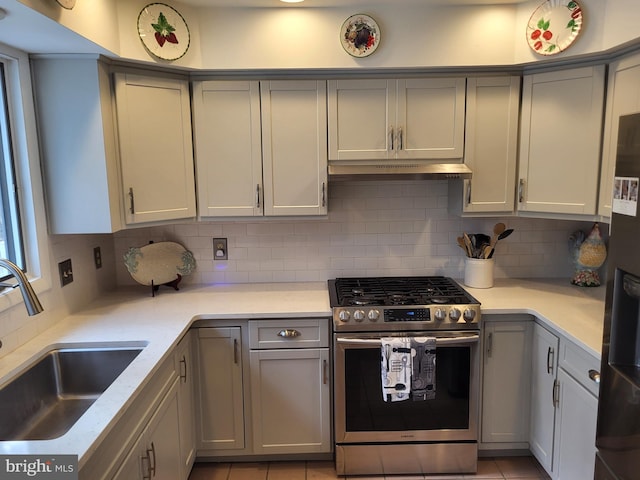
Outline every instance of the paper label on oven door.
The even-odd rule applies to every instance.
[[[619,177],[617,176],[614,178],[612,212],[629,216],[637,216],[638,192],[640,178],[636,177]]]

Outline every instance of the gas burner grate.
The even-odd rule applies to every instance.
[[[447,277],[383,277],[361,278],[339,278],[334,280],[336,300],[336,306],[379,305],[383,306],[402,305],[458,304],[469,303],[472,299],[455,281]]]

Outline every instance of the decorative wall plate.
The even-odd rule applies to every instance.
[[[365,57],[371,55],[378,47],[380,40],[380,29],[374,19],[369,16],[362,14],[355,14],[346,19],[341,28],[340,39],[342,45],[346,52],[355,57]]]
[[[530,47],[537,53],[544,55],[558,54],[568,48],[577,38],[581,30],[583,19],[582,8],[576,0],[547,0],[536,9],[529,20],[526,31],[527,41]]]
[[[190,35],[188,27],[182,15],[172,7],[161,3],[153,3],[144,7],[137,18],[138,33],[143,44],[149,52],[159,58],[166,60],[175,60],[181,57],[187,52],[190,42]]]
[[[66,9],[70,9],[69,10],[73,9],[76,3],[76,0],[56,0],[59,5]]]
[[[195,260],[192,253],[188,251],[180,244],[173,242],[159,242],[145,245],[141,247],[133,247],[128,250],[123,257],[125,265],[134,280],[143,285],[159,285],[175,281],[180,276],[189,275],[195,268]]]

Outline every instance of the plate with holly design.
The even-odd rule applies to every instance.
[[[144,7],[138,17],[138,33],[143,44],[150,53],[164,60],[175,60],[180,58],[187,52],[190,42],[190,35],[188,27],[182,15],[176,10],[168,5],[160,3],[153,3]]]
[[[581,31],[583,20],[583,9],[576,0],[547,0],[536,9],[529,20],[526,31],[527,41],[530,47],[537,53],[543,55],[552,55],[560,53],[569,47],[576,39]]]

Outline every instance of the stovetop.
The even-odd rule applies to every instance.
[[[457,330],[478,329],[480,320],[480,303],[451,278],[441,276],[385,277],[339,278],[329,281],[330,304],[333,310],[334,331],[354,330],[366,331],[373,330],[440,330],[444,329]]]

